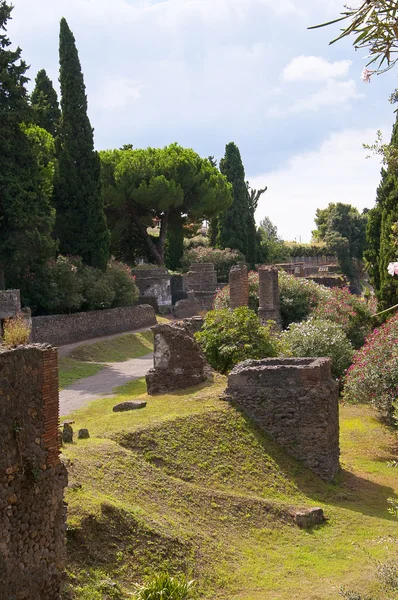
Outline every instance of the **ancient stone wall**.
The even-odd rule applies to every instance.
[[[321,265],[337,263],[337,257],[334,255],[320,255],[318,256],[301,256],[289,257],[287,262],[294,263],[303,263],[307,265]]]
[[[270,266],[264,265],[259,267],[259,318],[261,323],[264,324],[269,320],[275,321],[279,326],[281,325],[280,304],[278,276],[278,270],[276,266]]]
[[[194,292],[195,296],[201,303],[203,310],[212,310],[214,295],[218,287],[217,280],[217,275],[213,263],[195,263],[190,266],[190,271],[185,275],[186,283],[186,290]]]
[[[53,315],[36,317],[32,317],[32,341],[36,343],[50,343],[54,345],[60,345],[72,343],[88,339],[151,326],[156,323],[156,316],[153,307],[146,305],[133,306],[63,315]]]
[[[141,296],[152,296],[156,298],[159,306],[172,306],[171,287],[171,279],[167,269],[165,268],[154,268],[152,269],[137,269],[133,271],[136,278],[136,282]]]
[[[302,462],[324,480],[331,481],[339,471],[338,383],[333,380],[331,373],[331,362],[329,358],[294,358],[284,359],[274,358],[256,361],[250,360],[239,364],[230,372],[225,398],[255,421],[262,430],[269,435],[290,454]]]
[[[191,325],[189,318],[185,321],[159,325],[152,328],[154,335],[154,368],[150,370],[146,377],[148,395],[163,394],[180,389],[185,389],[204,382],[212,377],[212,371],[194,337],[193,333],[197,326],[196,320]]]
[[[0,319],[3,319],[15,316],[17,314],[21,311],[20,292],[19,290],[0,290]]]
[[[230,297],[230,307],[233,309],[244,306],[248,306],[249,300],[249,291],[248,270],[246,265],[238,265],[232,267],[229,275]]]
[[[59,600],[66,553],[66,511],[63,500],[63,492],[67,482],[66,470],[59,460],[58,414],[58,362],[56,349],[45,346],[29,346],[9,351],[0,351],[0,600]]]
[[[186,299],[178,300],[174,307],[173,313],[176,319],[183,319],[191,317],[198,315],[203,310],[201,302],[195,296],[193,291],[188,291]]]
[[[171,292],[172,302],[173,306],[179,301],[183,300],[187,298],[187,293],[185,289],[185,285],[184,276],[181,274],[176,274],[171,276],[170,280],[171,286]]]

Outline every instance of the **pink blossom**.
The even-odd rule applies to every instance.
[[[371,75],[375,72],[369,70],[365,67],[362,72],[361,76],[361,80],[366,83],[370,83],[371,77]]]
[[[396,275],[398,275],[398,262],[390,262],[387,269],[389,274],[393,276]]]

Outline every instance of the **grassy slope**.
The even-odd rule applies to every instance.
[[[373,593],[375,598],[382,600],[389,598],[374,582],[375,566],[366,551],[377,561],[396,551],[396,523],[387,511],[387,499],[398,490],[398,472],[387,465],[394,442],[393,435],[376,421],[370,408],[343,406],[341,412],[342,478],[337,485],[327,485],[285,454],[238,413],[217,398],[225,383],[220,376],[214,385],[166,396],[147,398],[143,381],[136,381],[118,390],[120,400],[137,396],[148,400],[148,408],[128,413],[111,413],[115,400],[102,399],[73,414],[77,427],[89,427],[92,438],[64,449],[70,461],[70,482],[82,484],[82,489],[68,489],[70,569],[74,577],[74,598],[101,600],[103,595],[94,591],[99,581],[108,576],[119,582],[128,597],[133,582],[152,572],[160,570],[183,571],[198,579],[199,590],[206,599],[253,600],[323,600],[337,598],[340,585]],[[322,505],[329,520],[326,525],[307,532],[296,529],[289,515],[291,507]]]

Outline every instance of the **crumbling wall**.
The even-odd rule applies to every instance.
[[[189,388],[204,382],[212,377],[212,371],[206,360],[204,355],[196,341],[193,334],[199,323],[195,320],[186,319],[185,321],[159,325],[151,328],[154,334],[154,368],[150,370],[146,377],[148,395],[162,394],[181,389]]]
[[[176,319],[182,319],[192,317],[199,314],[203,309],[201,302],[196,298],[193,291],[189,291],[187,294],[188,298],[180,300],[174,305],[173,313]]]
[[[12,317],[21,312],[20,291],[18,290],[0,290],[0,319]]]
[[[155,268],[151,269],[137,269],[133,271],[136,278],[136,283],[139,289],[140,296],[151,296],[156,298],[159,307],[172,305],[171,286],[171,278],[167,268]]]
[[[233,309],[244,306],[248,306],[249,300],[249,291],[248,270],[246,265],[238,265],[232,267],[229,275],[230,297],[230,307]]]
[[[63,492],[67,482],[66,470],[59,460],[58,411],[58,362],[56,349],[45,346],[29,346],[9,351],[0,351],[0,600],[59,600],[66,552],[66,511],[63,500]]]
[[[275,266],[269,266],[263,265],[258,268],[259,278],[259,317],[261,324],[265,324],[269,320],[275,321],[279,326],[281,325],[280,302],[278,276],[278,268]]]
[[[214,265],[211,263],[195,263],[190,266],[190,270],[186,275],[186,287],[188,291],[193,291],[195,296],[200,302],[203,310],[211,310],[213,305],[213,301],[215,293],[218,287],[217,282],[217,274]]]
[[[291,358],[285,359],[273,358],[261,360],[249,360],[241,363],[234,368],[229,375],[225,398],[255,421],[263,431],[269,435],[290,454],[302,462],[324,480],[331,481],[339,471],[338,383],[333,380],[331,373],[331,360],[327,358]]]

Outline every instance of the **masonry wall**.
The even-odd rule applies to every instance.
[[[225,394],[226,399],[253,419],[262,430],[269,435],[290,454],[302,462],[324,480],[331,481],[339,471],[339,431],[338,408],[338,384],[331,376],[331,362],[329,358],[291,358],[283,359],[250,360],[239,364],[231,372],[228,378],[228,387]]]
[[[156,325],[156,316],[153,307],[148,305],[139,305],[127,307],[62,315],[53,315],[36,317],[32,317],[32,341],[36,343],[49,343],[55,345],[60,345],[72,343],[88,339]]]
[[[63,492],[67,482],[66,470],[59,459],[58,418],[58,362],[56,349],[45,346],[29,346],[11,351],[0,351],[0,600],[59,600],[66,553],[65,531],[66,527],[66,512],[63,500]]]

